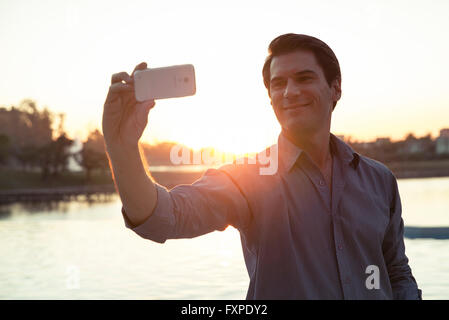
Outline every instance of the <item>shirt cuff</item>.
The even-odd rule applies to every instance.
[[[157,201],[156,206],[152,214],[144,222],[137,226],[133,225],[127,216],[124,208],[122,205],[122,213],[126,227],[132,230],[143,238],[151,240],[159,243],[163,243],[171,236],[175,223],[175,218],[173,212],[173,205],[171,197],[168,190],[161,186],[155,183],[155,185],[157,192]]]

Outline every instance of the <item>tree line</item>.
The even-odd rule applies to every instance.
[[[417,162],[424,161],[445,160],[449,159],[449,153],[446,152],[438,153],[437,149],[438,139],[448,139],[446,138],[441,138],[433,139],[430,133],[422,137],[416,137],[413,133],[409,133],[403,140],[392,141],[388,138],[379,138],[375,141],[371,142],[363,142],[347,140],[346,142],[352,146],[354,150],[368,157],[382,162],[386,164],[397,162]]]
[[[39,171],[43,180],[61,177],[62,173],[67,172],[70,158],[74,159],[85,172],[87,181],[91,181],[92,171],[99,170],[110,175],[109,162],[105,151],[104,138],[98,128],[89,132],[87,138],[82,143],[81,149],[72,152],[75,140],[69,138],[65,131],[64,124],[65,115],[61,113],[54,113],[46,107],[40,109],[32,99],[25,99],[15,106],[5,107],[0,107],[0,167],[23,171]],[[175,144],[171,142],[164,142],[154,145],[142,144],[143,153],[146,158],[151,160],[151,165],[170,165],[170,151]]]
[[[42,179],[56,178],[68,169],[69,159],[73,158],[86,172],[87,180],[90,180],[91,172],[96,169],[109,170],[108,160],[104,150],[104,140],[102,134],[97,130],[90,132],[81,149],[75,152],[71,151],[75,141],[69,138],[64,128],[64,121],[65,115],[52,112],[47,108],[38,108],[36,102],[30,99],[25,99],[16,106],[0,108],[0,166],[23,171],[40,171]]]

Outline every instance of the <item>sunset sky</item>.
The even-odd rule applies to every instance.
[[[261,71],[270,41],[278,35],[289,32],[309,34],[325,41],[336,52],[342,71],[342,98],[334,111],[332,133],[349,135],[358,140],[368,140],[388,136],[399,140],[411,131],[420,137],[430,132],[435,138],[441,128],[449,127],[449,66],[448,61],[449,1],[361,1],[74,1],[26,1],[0,0],[0,106],[17,105],[24,97],[36,100],[39,106],[48,106],[52,111],[66,113],[66,128],[71,136],[84,138],[87,131],[101,127],[102,109],[112,74],[121,71],[131,72],[136,64],[146,61],[151,68],[188,63],[196,66],[197,94],[191,97],[157,101],[143,138],[147,142],[168,140],[177,141],[192,147],[212,146],[224,151],[251,152],[257,151],[275,142],[280,129],[271,107],[262,79]]]

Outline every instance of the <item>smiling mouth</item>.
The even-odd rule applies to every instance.
[[[286,107],[282,108],[285,110],[296,109],[307,107],[310,106],[311,103],[306,103],[308,104],[298,104],[290,105]]]

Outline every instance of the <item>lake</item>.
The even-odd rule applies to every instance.
[[[0,299],[245,299],[249,280],[245,266],[238,231],[231,227],[222,232],[214,232],[194,239],[180,240],[169,240],[164,244],[155,243],[141,238],[125,227],[120,211],[121,205],[117,195],[93,203],[86,200],[34,204],[18,203],[0,206]],[[404,179],[398,181],[403,205],[403,219],[407,227],[449,227],[449,178]],[[405,243],[412,270],[425,299],[449,299],[449,239],[406,239]]]

